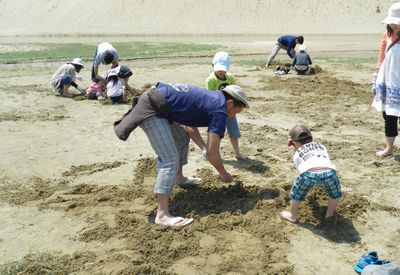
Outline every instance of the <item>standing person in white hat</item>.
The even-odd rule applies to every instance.
[[[390,7],[388,15],[383,21],[386,25],[386,30],[383,35],[381,40],[379,57],[376,67],[376,72],[373,79],[372,92],[374,96],[372,105],[377,111],[382,112],[385,123],[385,127],[386,145],[384,149],[375,153],[379,157],[384,157],[392,155],[394,150],[394,145],[395,139],[398,134],[398,119],[400,116],[400,43],[400,2],[397,2]]]
[[[75,96],[83,94],[85,91],[84,89],[76,84],[76,80],[81,78],[77,75],[80,71],[84,67],[82,59],[78,58],[74,58],[72,61],[65,64],[58,68],[52,77],[50,83],[53,88],[53,92],[58,96],[68,97],[71,98]],[[81,93],[79,94],[69,93],[69,87],[72,86]]]

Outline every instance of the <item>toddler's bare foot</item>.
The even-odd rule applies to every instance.
[[[296,218],[294,218],[292,214],[290,213],[292,212],[286,211],[282,211],[281,214],[282,217],[287,220],[293,223],[296,223],[297,222]]]

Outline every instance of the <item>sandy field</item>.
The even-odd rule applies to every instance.
[[[153,224],[156,205],[152,190],[155,177],[155,156],[143,132],[138,128],[126,142],[118,140],[111,125],[128,110],[129,105],[105,105],[95,101],[65,99],[54,96],[48,86],[51,75],[64,60],[53,62],[35,62],[0,65],[0,153],[0,273],[4,275],[15,260],[28,262],[22,274],[42,274],[38,270],[57,271],[82,274],[353,274],[353,265],[365,251],[377,250],[381,257],[400,263],[399,149],[392,158],[378,159],[374,153],[384,145],[383,120],[381,114],[371,108],[370,81],[377,55],[379,35],[354,35],[351,42],[348,36],[312,36],[307,40],[314,63],[315,74],[301,77],[292,73],[281,77],[274,75],[274,66],[268,70],[261,68],[272,47],[260,37],[247,37],[244,41],[234,37],[180,37],[185,41],[217,41],[223,49],[241,49],[240,54],[233,55],[232,72],[247,93],[252,108],[238,115],[242,133],[241,149],[250,159],[238,162],[234,157],[228,140],[223,139],[221,151],[227,170],[235,176],[232,184],[220,183],[211,165],[203,159],[199,150],[191,143],[188,165],[184,169],[185,174],[202,177],[204,183],[190,189],[175,188],[170,206],[173,214],[195,218],[192,225],[178,229],[160,227]],[[287,131],[294,123],[304,123],[310,127],[316,140],[325,145],[338,169],[344,195],[339,205],[337,220],[329,225],[323,222],[327,199],[324,192],[315,189],[300,208],[299,224],[294,225],[280,219],[279,212],[288,207],[288,192],[296,175],[292,162],[293,149],[287,147]],[[137,89],[159,81],[189,83],[202,86],[211,69],[210,63],[214,52],[204,57],[161,58],[152,60],[121,60],[136,71],[129,82]],[[90,65],[82,71],[84,87],[90,84]],[[282,52],[276,60],[275,65],[288,63],[287,56]],[[168,41],[168,37],[148,37],[147,40]],[[47,253],[45,257],[36,256],[43,252]],[[130,39],[119,37],[114,41]]]

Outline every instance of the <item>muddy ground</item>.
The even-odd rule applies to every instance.
[[[155,157],[141,129],[136,130],[127,142],[118,141],[113,132],[112,123],[128,110],[129,105],[105,105],[95,101],[66,99],[54,97],[47,85],[52,73],[61,62],[36,62],[25,64],[2,65],[0,73],[2,101],[0,105],[1,164],[0,199],[0,273],[8,274],[19,260],[21,274],[41,274],[45,271],[92,274],[352,274],[353,266],[364,251],[376,250],[383,257],[400,263],[399,165],[400,157],[398,148],[393,156],[383,159],[375,158],[375,151],[384,147],[383,120],[380,114],[371,108],[370,79],[375,66],[368,58],[375,59],[376,52],[365,52],[363,61],[352,59],[352,53],[346,55],[331,53],[331,58],[315,53],[315,75],[297,76],[292,72],[286,76],[275,76],[273,67],[266,70],[262,66],[264,56],[233,55],[232,72],[248,95],[251,108],[238,116],[242,133],[241,146],[249,160],[237,161],[233,156],[229,141],[223,139],[221,151],[226,167],[235,177],[232,184],[221,183],[210,165],[202,159],[200,151],[192,144],[186,174],[202,177],[203,184],[189,189],[175,188],[171,201],[172,214],[196,218],[192,225],[179,229],[158,227],[153,222],[156,205],[152,191],[155,174]],[[292,162],[293,149],[287,147],[287,131],[297,122],[310,126],[316,140],[325,145],[338,169],[344,195],[339,205],[337,219],[326,224],[323,218],[327,202],[325,192],[316,189],[308,195],[300,210],[299,224],[294,225],[280,219],[279,212],[288,207],[288,192],[296,175]],[[153,66],[157,61],[125,61],[137,70],[130,81],[137,88],[159,81],[172,82],[187,82],[202,86],[211,68],[206,58],[188,60],[181,58],[177,60],[159,59],[160,66]],[[283,54],[278,57],[276,65],[287,62]],[[83,72],[87,87],[90,71]]]

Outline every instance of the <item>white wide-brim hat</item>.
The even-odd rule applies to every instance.
[[[75,58],[69,63],[73,64],[78,65],[82,67],[84,67],[83,60],[80,58]]]
[[[382,22],[386,24],[393,24],[400,25],[400,2],[393,4],[389,9],[388,15]]]

